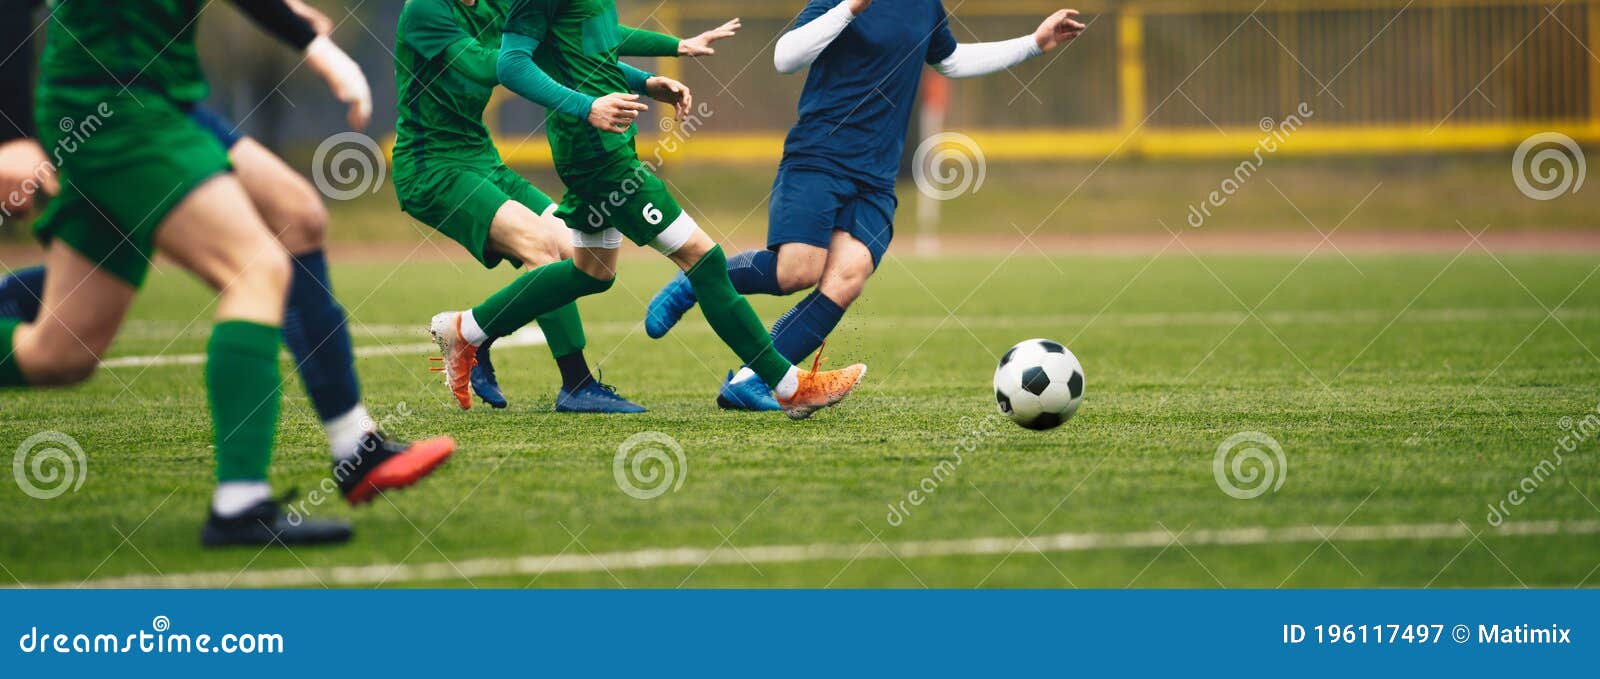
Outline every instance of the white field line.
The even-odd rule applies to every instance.
[[[1035,328],[1041,326],[1058,326],[1064,329],[1078,328],[1091,323],[1102,326],[1153,327],[1182,326],[1234,326],[1249,317],[1242,312],[1177,312],[1109,313],[1100,316],[1086,315],[962,316],[967,324],[988,328]],[[1540,308],[1414,310],[1406,313],[1397,323],[1489,323],[1544,320],[1547,314]],[[1270,325],[1346,325],[1387,323],[1395,315],[1392,310],[1355,309],[1308,311],[1262,312],[1256,315]],[[106,368],[148,367],[204,364],[205,354],[181,354],[162,356],[132,356],[109,359],[100,364]],[[408,343],[396,345],[359,347],[355,352],[357,357],[423,353],[437,350],[433,343]],[[947,321],[946,316],[886,316],[879,319],[889,328],[933,328]],[[494,344],[496,349],[544,345],[546,339],[537,327],[530,326]],[[352,328],[357,337],[416,337],[417,327],[381,325]],[[122,335],[166,339],[160,332],[167,322],[129,322]],[[587,331],[599,333],[626,333],[637,327],[637,322],[586,323]],[[1562,309],[1555,313],[1560,320],[1590,320],[1600,318],[1600,309]],[[703,324],[687,323],[676,332],[711,333],[711,329]],[[204,339],[207,331],[203,329],[193,333],[197,339]]]
[[[103,361],[100,367],[109,368],[149,367],[185,365],[203,365],[206,360],[206,354],[176,354],[168,355],[119,357]],[[438,351],[438,347],[433,342],[390,345],[363,346],[354,349],[355,357],[360,358],[375,356],[412,354]],[[494,345],[494,349],[543,345],[547,342],[544,334],[537,327],[529,326],[510,336],[497,341]],[[415,328],[410,328],[406,335],[416,336]]]
[[[19,585],[28,588],[262,588],[332,586],[356,587],[392,583],[419,583],[560,573],[584,573],[680,567],[942,557],[1164,548],[1173,543],[1174,535],[1165,530],[1121,533],[1065,533],[1028,538],[1000,537],[884,543],[785,545],[778,546],[654,549],[622,552],[540,555],[408,565],[400,564],[246,571],[220,571],[115,577],[93,580]],[[1330,533],[1318,526],[1271,528],[1266,527],[1187,531],[1181,538],[1184,546],[1239,546],[1321,542],[1327,536],[1339,542],[1418,541],[1468,538],[1475,535],[1465,523],[1347,526]],[[1504,537],[1600,534],[1600,520],[1572,521],[1511,522],[1475,534]]]

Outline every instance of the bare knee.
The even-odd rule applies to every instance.
[[[293,207],[287,210],[277,219],[278,239],[287,251],[294,254],[305,254],[322,248],[325,244],[330,217],[326,208],[314,193],[308,199],[300,201]]]
[[[817,286],[821,280],[826,261],[825,257],[784,257],[780,256],[777,271],[778,284],[785,294],[808,289]]]
[[[830,299],[842,307],[848,307],[861,295],[874,269],[870,260],[832,268],[820,283],[819,290]]]
[[[517,259],[523,262],[528,267],[538,267],[560,261],[571,257],[570,247],[564,251],[559,242],[553,239],[541,237],[536,234],[529,234],[529,238],[521,239],[513,248]]]
[[[75,339],[46,337],[36,326],[33,333],[17,337],[18,360],[29,383],[35,386],[68,386],[86,381],[94,375],[100,363],[100,353],[104,349],[84,345],[83,341]]]
[[[260,300],[282,300],[286,298],[292,275],[292,265],[287,254],[283,249],[273,247],[262,251],[233,253],[225,267],[229,278],[222,281],[219,292],[225,298]]]

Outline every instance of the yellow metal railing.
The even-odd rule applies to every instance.
[[[954,83],[949,125],[974,137],[991,160],[1097,159],[1122,156],[1162,158],[1232,156],[1252,151],[1269,128],[1303,108],[1313,112],[1278,152],[1308,155],[1426,153],[1511,148],[1534,133],[1555,130],[1586,142],[1600,139],[1600,0],[1132,0],[1124,2],[1076,2],[1092,25],[1070,47],[1000,75]],[[688,35],[738,15],[746,25],[741,37],[718,44],[718,57],[691,62],[663,59],[653,67],[686,80],[717,112],[688,143],[676,144],[670,157],[701,161],[770,163],[778,160],[803,77],[777,75],[771,67],[771,46],[804,3],[669,2],[647,15],[642,2],[624,8],[630,22],[649,28]],[[993,40],[1030,31],[1062,0],[946,1],[958,40]],[[511,163],[548,163],[545,143],[499,125]],[[653,144],[655,125],[645,125],[640,145]]]

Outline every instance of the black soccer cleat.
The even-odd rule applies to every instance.
[[[349,524],[338,520],[314,520],[297,515],[285,516],[280,505],[291,498],[286,495],[282,500],[264,500],[235,517],[221,517],[212,509],[201,533],[201,545],[208,548],[236,546],[264,546],[276,544],[287,547],[346,543],[353,537],[353,530]]]

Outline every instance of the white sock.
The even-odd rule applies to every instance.
[[[798,389],[798,368],[791,366],[787,373],[774,390],[775,395],[781,399],[787,399],[793,397]]]
[[[474,346],[480,346],[489,339],[485,331],[481,328],[475,319],[471,310],[467,310],[461,315],[460,331],[463,338],[469,343]]]
[[[742,367],[735,375],[731,381],[731,383],[741,383],[755,378],[758,376],[749,367]]]
[[[376,425],[363,405],[359,404],[346,413],[324,422],[325,431],[328,438],[334,459],[338,461],[348,460],[357,457],[364,439],[367,434],[376,430]]]
[[[222,517],[235,517],[259,503],[270,498],[270,485],[264,481],[252,481],[250,482],[224,482],[217,485],[213,498],[213,512]]]

